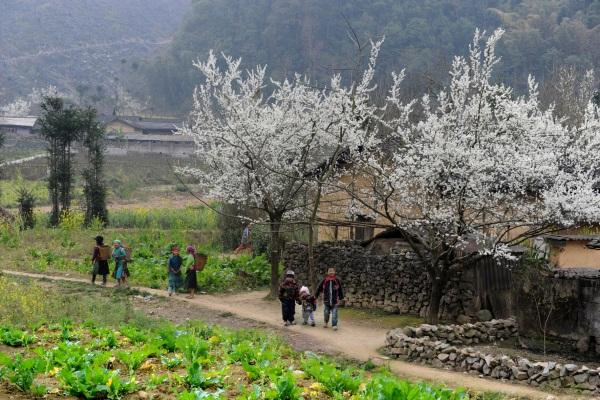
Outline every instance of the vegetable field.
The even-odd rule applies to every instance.
[[[32,331],[26,331],[10,326],[0,326],[0,342],[12,349],[7,353],[0,354],[0,375],[9,390],[27,393],[34,397],[68,395],[88,399],[104,398],[119,399],[133,393],[145,392],[141,396],[166,397],[181,399],[311,399],[468,399],[467,393],[401,381],[381,370],[369,371],[363,367],[348,365],[343,367],[328,359],[310,353],[297,354],[274,337],[251,331],[231,331],[198,323],[181,326],[165,324],[155,329],[140,329],[133,325],[121,325],[117,331],[90,323],[78,327],[67,321],[57,324],[45,324]]]
[[[469,395],[463,391],[406,382],[391,375],[384,368],[368,363],[362,365],[339,361],[309,352],[298,353],[285,344],[275,335],[253,330],[232,330],[195,321],[180,325],[148,318],[130,309],[130,300],[126,294],[97,290],[75,296],[67,290],[42,287],[31,281],[10,280],[0,277],[0,296],[7,299],[11,306],[0,314],[0,391],[32,398],[64,398],[68,396],[85,399],[155,398],[160,399],[384,399],[470,399]],[[35,300],[41,291],[45,292],[46,301],[38,304]],[[11,316],[11,309],[19,310]]]

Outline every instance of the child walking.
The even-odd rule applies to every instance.
[[[294,319],[296,301],[299,299],[299,287],[296,281],[294,271],[288,270],[279,288],[279,299],[282,305],[282,316],[285,326],[294,325],[295,323]]]
[[[181,287],[182,281],[182,268],[183,260],[180,254],[180,250],[177,245],[173,245],[171,248],[172,253],[168,260],[168,293],[170,297]]]
[[[310,320],[310,326],[314,327],[315,325],[314,313],[317,307],[316,298],[310,294],[310,290],[306,286],[302,286],[299,292],[302,309],[303,325],[307,325]]]

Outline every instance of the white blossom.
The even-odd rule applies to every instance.
[[[41,103],[44,97],[66,97],[66,95],[58,91],[57,87],[49,86],[43,89],[33,89],[31,93],[24,97],[18,98],[9,103],[0,106],[0,115],[15,117],[19,117],[30,116],[33,106]]]
[[[538,100],[537,83],[530,77],[528,95],[516,97],[511,88],[494,82],[492,76],[494,67],[499,60],[495,54],[495,48],[504,31],[497,30],[484,41],[484,34],[477,31],[467,57],[456,57],[450,70],[451,81],[448,87],[433,99],[426,97],[420,101],[424,115],[421,121],[409,123],[410,103],[404,107],[399,101],[398,75],[394,75],[394,83],[387,100],[389,107],[400,108],[399,118],[383,122],[401,142],[392,149],[379,149],[360,158],[360,168],[381,190],[373,194],[386,209],[379,207],[376,211],[398,227],[412,232],[416,240],[429,249],[465,252],[469,243],[476,242],[479,254],[507,254],[507,245],[518,242],[543,228],[552,229],[599,221],[600,217],[597,168],[600,154],[598,110],[590,103],[586,111],[585,121],[581,126],[570,128],[554,117],[552,108],[544,110]],[[386,136],[385,132],[362,132],[365,141],[371,141],[373,136]],[[368,193],[355,193],[355,198],[364,198]]]

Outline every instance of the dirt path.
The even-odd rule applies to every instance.
[[[188,303],[185,306],[194,305],[223,313],[230,313],[245,319],[259,322],[268,326],[280,328],[285,331],[285,336],[306,336],[314,343],[318,343],[329,352],[337,353],[361,361],[373,360],[387,365],[398,376],[412,380],[422,380],[445,384],[451,387],[466,387],[476,391],[499,392],[520,398],[535,399],[566,399],[589,398],[584,396],[552,394],[531,387],[488,379],[479,378],[472,375],[427,367],[422,365],[387,359],[377,352],[383,346],[387,329],[373,326],[367,326],[344,320],[344,310],[340,310],[340,330],[336,332],[322,328],[323,317],[319,311],[316,316],[318,326],[313,328],[297,325],[283,329],[280,317],[280,308],[278,302],[265,300],[266,292],[256,291],[232,295],[202,295],[190,300],[181,295],[176,296],[172,299]],[[58,276],[51,276],[4,270],[4,274],[33,278],[77,282],[88,282],[84,279]],[[166,297],[166,291],[140,287],[136,287],[137,290],[157,296]]]

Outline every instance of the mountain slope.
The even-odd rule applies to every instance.
[[[149,55],[159,47],[167,43],[179,26],[191,0],[2,0],[0,23],[0,94],[9,97],[27,93],[33,88],[54,85],[62,90],[73,91],[77,87],[90,87],[97,91],[104,91],[98,87],[114,87],[116,82],[137,68],[140,59]]]
[[[324,0],[194,0],[192,9],[168,50],[143,68],[151,92],[159,106],[177,109],[188,105],[194,85],[199,82],[199,74],[192,66],[193,59],[206,58],[209,48],[242,57],[245,65],[268,64],[270,72],[279,78],[295,71],[309,74],[314,79],[323,80],[335,70],[349,76],[348,68],[354,66],[357,58],[349,26],[355,31],[363,45],[371,38],[387,37],[380,56],[380,78],[392,70],[407,69],[406,90],[413,95],[437,89],[446,77],[453,55],[465,53],[476,27],[490,31],[500,26],[507,28],[507,34],[500,46],[503,62],[499,69],[499,78],[520,88],[525,88],[528,73],[532,73],[542,79],[555,65],[567,63],[583,68],[600,65],[600,0]]]

